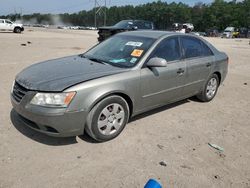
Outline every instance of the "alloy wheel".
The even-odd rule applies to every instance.
[[[124,109],[121,105],[117,103],[113,103],[105,107],[101,112],[98,118],[97,124],[98,126],[98,130],[104,135],[111,135],[118,131],[124,122],[125,118],[125,114]]]
[[[216,92],[217,88],[218,85],[217,80],[216,78],[211,78],[208,83],[207,86],[206,91],[206,95],[208,99],[209,99],[213,98]]]

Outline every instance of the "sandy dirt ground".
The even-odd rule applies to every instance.
[[[205,188],[218,187],[246,188],[250,186],[250,53],[249,39],[232,39],[206,38],[220,50],[225,52],[230,56],[229,73],[213,102],[202,103],[193,98],[182,101],[141,115],[131,120],[120,136],[113,140],[105,143],[95,143],[87,136],[67,138],[52,138],[36,132],[24,126],[13,111],[10,103],[9,94],[15,75],[27,66],[45,60],[80,53],[97,43],[97,33],[93,31],[76,31],[33,29],[27,28],[23,34],[17,34],[5,32],[0,32],[0,142],[0,187],[26,188],[61,187],[92,187],[96,188],[123,187],[143,187],[149,178],[153,178],[157,180],[165,187]],[[224,152],[220,152],[210,147],[207,143],[214,143],[224,148]],[[165,162],[166,166],[159,165],[161,161]]]

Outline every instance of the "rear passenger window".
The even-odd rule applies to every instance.
[[[191,58],[203,56],[203,47],[200,41],[201,40],[195,39],[197,38],[186,37],[182,37],[182,44],[184,51],[185,58]]]
[[[156,49],[153,53],[153,57],[157,57],[165,59],[166,61],[170,61],[179,60],[181,57],[179,45],[178,38],[169,38],[171,39],[166,39],[161,42],[160,43],[156,48]]]

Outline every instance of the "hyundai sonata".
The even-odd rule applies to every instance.
[[[95,46],[85,53],[35,64],[23,70],[16,76],[11,93],[11,100],[14,109],[26,125],[36,130],[49,135],[63,137],[81,135],[86,132],[93,138],[99,141],[106,141],[114,138],[120,134],[127,123],[130,117],[161,106],[193,96],[197,96],[200,100],[206,102],[210,101],[215,97],[218,87],[225,79],[228,68],[228,58],[226,54],[220,51],[203,39],[192,35],[160,31],[132,31],[118,34]]]

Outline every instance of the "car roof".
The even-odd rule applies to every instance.
[[[172,32],[168,31],[164,31],[148,30],[141,30],[139,31],[132,31],[124,32],[117,34],[120,35],[133,36],[144,37],[158,39],[164,36],[167,37],[167,36],[176,35],[185,35],[181,33]]]
[[[120,23],[121,21],[125,21],[130,22],[128,21],[133,22],[139,21],[146,22],[151,22],[153,21],[143,20],[137,20],[130,19],[126,20],[121,20]],[[119,23],[119,22],[118,22],[118,23]]]

